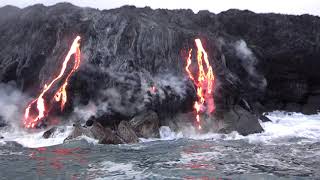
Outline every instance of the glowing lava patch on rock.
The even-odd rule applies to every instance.
[[[189,77],[193,82],[195,85],[197,89],[197,100],[194,104],[194,108],[196,112],[196,123],[198,130],[202,129],[200,117],[200,114],[206,111],[206,112],[210,114],[210,113],[214,112],[215,108],[213,97],[213,92],[215,76],[214,76],[212,67],[209,62],[208,57],[208,55],[204,48],[200,39],[196,39],[195,41],[197,48],[197,56],[198,72],[198,76],[195,78],[192,73],[190,69],[190,67],[192,63],[192,49],[189,50],[189,54],[187,60],[187,64],[185,68],[186,72],[187,72]]]
[[[68,84],[69,79],[74,72],[79,68],[80,64],[80,36],[77,36],[74,40],[70,49],[68,53],[63,62],[60,72],[50,83],[45,85],[42,91],[38,97],[29,103],[25,110],[24,121],[24,126],[27,128],[33,128],[41,122],[44,118],[48,116],[50,106],[53,101],[46,101],[46,99],[52,99],[60,104],[61,112],[64,108],[65,104],[67,101],[67,95],[66,88]],[[53,98],[47,98],[46,95],[50,93],[47,93],[54,88],[51,88],[58,83],[64,77],[66,77],[62,84],[54,94]],[[66,70],[68,66],[68,62],[70,61],[72,55],[74,55],[74,61],[73,66],[70,72],[66,74]]]

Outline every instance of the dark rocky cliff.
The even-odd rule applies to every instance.
[[[301,111],[308,113],[316,113],[320,104],[320,47],[320,18],[308,15],[297,16],[274,14],[258,14],[248,11],[231,10],[217,14],[204,11],[195,14],[190,10],[153,10],[149,8],[138,8],[127,6],[117,9],[99,11],[91,8],[82,8],[63,3],[48,7],[37,5],[21,9],[9,6],[0,8],[0,81],[5,83],[11,81],[16,81],[20,89],[34,97],[61,65],[63,59],[75,35],[81,35],[82,64],[80,70],[72,78],[72,82],[68,89],[71,99],[67,104],[70,111],[75,104],[87,104],[90,100],[99,103],[108,102],[108,110],[122,119],[129,118],[140,112],[151,108],[161,116],[172,115],[179,111],[186,112],[190,111],[195,97],[195,91],[184,70],[188,48],[194,48],[194,38],[201,38],[208,53],[217,79],[215,93],[216,114],[218,118],[238,105],[247,111],[258,114],[264,111],[280,110]],[[157,85],[160,93],[155,97],[148,92],[148,86]],[[110,116],[102,106],[100,116]]]

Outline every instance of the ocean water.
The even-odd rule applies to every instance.
[[[198,134],[191,130],[187,130],[176,133],[171,131],[167,126],[160,129],[161,139],[141,139],[142,143],[131,145],[99,145],[96,140],[86,137],[82,137],[77,140],[63,144],[63,140],[71,132],[72,126],[62,127],[60,132],[50,139],[42,139],[43,131],[27,132],[21,129],[8,129],[0,131],[0,135],[6,137],[0,140],[0,179],[111,179],[232,179],[320,179],[320,114],[308,116],[296,113],[274,112],[268,115],[272,122],[262,123],[265,132],[244,137],[234,132],[228,135],[214,134]]]

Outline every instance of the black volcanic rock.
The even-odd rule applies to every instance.
[[[262,115],[258,118],[263,122],[272,122],[269,118],[264,115]]]
[[[51,127],[51,128],[44,132],[42,136],[45,140],[46,139],[51,138],[59,133],[64,133],[65,131],[65,129],[60,127]]]
[[[256,121],[257,117],[247,111],[239,106],[235,106],[233,109],[228,112],[227,111],[224,115],[223,121],[225,125],[224,124],[223,131],[225,133],[229,133],[233,131],[235,131],[239,132],[239,134],[243,135],[247,135],[255,133],[259,133],[263,132],[263,129],[257,120]]]
[[[287,103],[284,108],[285,111],[292,112],[301,112],[301,105],[296,103]]]
[[[53,134],[57,131],[57,127],[53,127],[43,133],[42,137],[45,139],[47,139],[53,136]]]
[[[0,128],[5,127],[8,125],[6,121],[5,123],[5,121],[2,117],[1,115],[0,118]]]
[[[123,142],[130,143],[138,143],[139,141],[139,140],[136,134],[130,125],[127,121],[121,121],[119,125],[117,130],[117,134],[125,141]]]
[[[83,127],[78,123],[74,124],[74,127],[72,131],[64,141],[65,142],[67,142],[75,139],[81,136],[85,136],[96,139],[96,141],[97,139],[99,144],[115,144],[132,143],[136,143],[132,141],[129,142],[123,141],[123,139],[117,135],[117,133],[112,130],[112,129],[108,127],[104,127],[98,122],[94,121],[91,126],[87,127]]]
[[[89,128],[82,127],[81,124],[77,123],[73,125],[73,129],[71,133],[64,139],[64,142],[67,142],[75,139],[81,136],[93,137],[92,133]]]
[[[190,112],[196,95],[195,89],[185,73],[185,59],[190,48],[195,49],[194,38],[201,38],[214,70],[216,81],[214,97],[216,106],[216,116],[221,117],[239,105],[246,111],[256,115],[256,123],[262,108],[268,111],[283,109],[290,103],[299,104],[315,112],[320,109],[318,103],[309,103],[309,99],[320,95],[320,74],[318,70],[320,66],[320,17],[306,15],[298,16],[274,14],[258,14],[248,11],[231,10],[216,14],[204,11],[195,14],[190,10],[156,10],[126,6],[116,9],[99,11],[95,9],[77,7],[64,2],[50,7],[36,5],[21,9],[8,6],[0,8],[0,81],[5,83],[11,81],[16,81],[20,89],[32,96],[36,96],[45,83],[56,74],[73,39],[77,35],[81,36],[82,63],[80,69],[72,78],[67,90],[69,97],[65,114],[72,111],[73,107],[80,104],[86,105],[91,101],[99,105],[96,116],[100,123],[109,126],[109,119],[113,120],[112,124],[117,125],[123,120],[129,120],[138,114],[147,110],[155,111],[159,115],[160,122],[181,112]],[[244,134],[261,131],[254,129],[250,132],[242,127]],[[151,92],[150,87],[155,87],[157,91]]]
[[[103,139],[99,140],[99,143],[102,144],[124,144],[125,142],[115,133],[109,128],[105,128],[105,133],[107,134]]]
[[[320,95],[312,95],[308,97],[307,103],[303,105],[302,110],[303,113],[306,114],[315,114],[319,112],[320,110]]]
[[[131,120],[130,121],[130,125],[139,137],[147,138],[154,137],[159,137],[159,128],[160,128],[159,124],[159,120],[158,116],[155,112],[151,111],[147,111],[147,112],[140,113]]]

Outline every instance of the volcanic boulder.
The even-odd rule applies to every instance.
[[[269,118],[264,115],[260,115],[259,120],[261,120],[263,122],[272,122]]]
[[[53,134],[57,131],[57,127],[53,127],[43,133],[42,137],[45,139],[47,139],[53,136]]]
[[[237,131],[239,134],[243,135],[247,135],[256,133],[260,133],[264,131],[259,122],[257,117],[253,114],[248,111],[237,105],[233,109],[228,112],[224,114],[222,122],[223,122],[223,126],[220,130],[220,132],[225,133],[229,133],[233,131]]]
[[[77,123],[73,125],[73,129],[69,136],[63,141],[66,142],[77,138],[81,136],[93,137],[93,136],[89,128],[82,127],[80,123]]]
[[[2,117],[1,115],[0,117],[0,128],[8,126],[7,125],[7,124],[3,118]]]
[[[106,135],[103,139],[99,140],[99,143],[102,144],[121,144],[125,143],[120,137],[109,128],[105,128],[105,133]]]
[[[94,121],[94,122],[91,127],[89,127],[92,134],[95,139],[99,140],[99,143],[102,144],[121,144],[126,143],[114,132],[109,128],[108,127],[104,127],[98,122]]]
[[[121,144],[126,143],[111,129],[107,127],[103,127],[99,122],[93,121],[93,123],[88,127],[84,127],[82,126],[78,123],[74,125],[74,128],[70,135],[63,141],[67,141],[75,139],[78,137],[82,136],[86,136],[92,138],[97,139],[99,144]]]
[[[160,129],[159,123],[159,119],[157,114],[153,111],[147,111],[141,113],[136,116],[131,120],[130,121],[130,125],[139,137],[148,138],[155,137],[159,137],[159,127]]]
[[[121,121],[119,125],[118,124],[117,134],[122,138],[124,142],[129,143],[138,143],[139,141],[139,139],[129,123],[126,121]]]
[[[117,134],[117,133],[112,130],[112,129],[108,127],[104,127],[98,122],[94,121],[91,127],[89,127],[92,134],[94,138],[98,140],[100,144],[116,144],[131,143],[129,142],[123,141]]]
[[[103,127],[100,123],[96,122],[93,122],[92,126],[88,127],[89,128],[91,133],[93,137],[94,138],[100,141],[104,139],[106,136],[110,136],[111,135],[106,133],[109,131],[106,131],[105,127]]]

